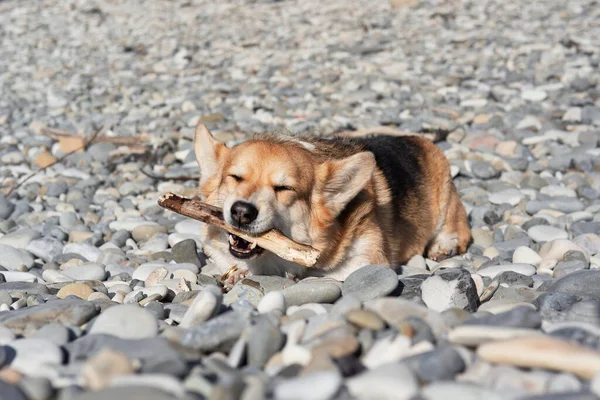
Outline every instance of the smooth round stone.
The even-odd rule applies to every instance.
[[[472,312],[476,311],[478,298],[476,288],[470,273],[461,268],[451,268],[444,270],[439,270],[432,276],[424,280],[421,286],[421,296],[424,303],[431,309],[438,312],[441,312],[451,308],[457,308]]]
[[[22,228],[12,232],[0,237],[0,244],[9,246],[14,248],[21,249],[26,249],[27,245],[34,239],[38,238],[41,234],[37,231],[29,228]]]
[[[533,265],[529,264],[501,264],[499,265],[489,266],[478,270],[477,273],[482,276],[487,277],[493,278],[497,275],[503,272],[508,271],[512,271],[523,275],[530,276],[534,275],[536,273],[536,269]]]
[[[70,341],[71,334],[68,328],[60,324],[56,323],[49,323],[51,324],[45,325],[28,337],[33,339],[34,338],[48,340],[57,345],[60,346],[64,345]]]
[[[508,204],[512,206],[516,206],[525,196],[517,189],[508,189],[506,190],[490,194],[488,199],[490,203],[498,205],[504,204]]]
[[[539,252],[540,257],[545,260],[547,259],[562,260],[565,254],[569,251],[573,250],[582,252],[584,255],[586,260],[589,261],[590,259],[590,255],[588,251],[584,248],[571,241],[563,239],[558,239],[550,242],[545,243],[541,248]]]
[[[275,387],[275,398],[282,400],[302,400],[306,399],[317,400],[328,400],[333,398],[338,392],[343,380],[338,371],[323,371],[283,380]],[[309,393],[305,390],[310,387]]]
[[[285,296],[279,291],[270,291],[262,298],[258,304],[257,309],[259,313],[264,313],[277,312],[283,314],[286,309]]]
[[[75,296],[81,299],[86,300],[94,291],[90,286],[84,283],[71,283],[64,286],[58,291],[57,296],[62,299],[66,298],[68,296]]]
[[[530,238],[536,242],[548,242],[553,240],[562,239],[568,239],[568,233],[561,229],[552,226],[546,225],[538,225],[530,228],[527,232]]]
[[[385,322],[375,313],[368,310],[349,310],[344,316],[347,321],[361,328],[365,328],[377,331],[385,328]]]
[[[28,252],[24,250],[14,248],[8,245],[0,244],[0,254],[2,254],[2,257],[0,257],[0,266],[5,268],[9,270],[16,270],[23,265],[28,269],[32,268],[34,264],[34,259],[32,255]]]
[[[12,342],[8,345],[13,348],[17,355],[10,365],[14,369],[25,374],[35,376],[44,371],[47,366],[57,366],[63,363],[63,354],[59,346],[49,340],[41,339],[33,339],[27,338],[25,339],[19,339]]]
[[[483,343],[505,340],[513,338],[531,336],[540,337],[544,334],[541,331],[533,329],[496,326],[476,325],[461,325],[450,331],[448,335],[448,340],[452,343],[467,346],[477,346]]]
[[[176,232],[174,233],[169,234],[168,239],[168,244],[173,248],[176,244],[186,240],[190,239],[195,241],[197,246],[200,247],[202,246],[202,239],[200,235],[195,234],[179,233]]]
[[[583,379],[591,379],[600,372],[600,352],[567,341],[545,336],[537,337],[524,337],[482,344],[477,350],[477,355],[486,361],[492,363],[508,364],[524,368],[540,368],[571,373]]]
[[[203,226],[202,222],[191,219],[186,219],[179,222],[174,226],[175,232],[182,234],[189,234],[198,235],[201,231]]]
[[[133,231],[137,227],[141,225],[154,225],[154,226],[158,225],[156,222],[150,221],[140,218],[130,218],[128,219],[119,220],[110,222],[109,227],[111,230],[116,231],[124,230],[125,231]]]
[[[421,382],[427,382],[443,380],[452,380],[458,374],[464,371],[466,367],[465,361],[458,351],[451,346],[441,346],[429,351],[403,359],[402,363],[408,365]]]
[[[302,282],[286,288],[281,291],[285,298],[285,302],[288,306],[297,305],[301,305],[307,303],[333,303],[340,297],[341,293],[340,287],[334,283],[314,281]]]
[[[103,281],[106,276],[106,272],[104,267],[98,264],[80,264],[82,265],[73,266],[66,268],[62,270],[62,274],[66,276],[75,280],[94,280]]]
[[[142,264],[135,269],[132,275],[132,278],[142,281],[145,281],[152,272],[157,269],[162,267],[166,269],[172,273],[180,269],[185,269],[197,274],[199,273],[199,269],[196,265],[189,263],[182,263],[168,264],[161,262],[152,262],[148,263]]]
[[[199,325],[209,319],[217,313],[221,305],[223,298],[222,292],[217,286],[207,286],[196,296],[186,312],[185,313],[179,325],[182,328],[188,328]]]
[[[88,261],[92,262],[96,262],[102,253],[101,250],[89,244],[85,243],[69,243],[63,247],[63,254],[71,253],[79,255],[83,257]]]
[[[380,297],[384,297],[394,291],[398,285],[398,275],[389,266],[379,265],[369,265],[356,270],[347,277],[342,286],[342,296],[353,295],[363,301],[365,301]]]
[[[36,239],[32,240],[27,246],[26,250],[33,254],[35,256],[47,262],[55,260],[62,253],[63,247],[62,241],[54,238],[45,237],[47,238]]]
[[[137,226],[133,229],[132,234],[133,239],[137,242],[145,241],[149,239],[157,233],[167,233],[166,227],[160,225],[150,224],[142,224]]]
[[[349,378],[346,381],[346,385],[351,395],[358,399],[373,400],[397,400],[410,399],[418,393],[418,384],[415,377],[407,366],[397,363],[390,363],[371,369]]]
[[[543,260],[535,251],[528,247],[520,246],[514,251],[512,260],[514,264],[528,264],[536,266]]]
[[[89,334],[106,334],[125,339],[139,339],[155,337],[158,333],[158,326],[157,321],[153,314],[147,310],[136,305],[119,305],[107,309],[94,321]]]
[[[195,241],[191,239],[187,239],[172,246],[172,254],[175,262],[182,263],[191,263],[201,267],[203,263],[198,254],[197,245]]]

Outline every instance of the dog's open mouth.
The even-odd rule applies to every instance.
[[[248,259],[263,252],[264,250],[263,248],[259,247],[256,243],[252,243],[232,234],[229,234],[229,250],[232,255],[238,258],[243,259]]]

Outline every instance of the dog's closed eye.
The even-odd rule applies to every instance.
[[[229,177],[233,178],[236,182],[240,182],[243,181],[243,178],[239,176],[234,174],[230,174]]]
[[[277,192],[292,191],[296,190],[295,189],[289,186],[285,186],[281,185],[282,186],[277,185],[279,186],[274,186],[274,191]]]

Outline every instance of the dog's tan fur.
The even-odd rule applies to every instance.
[[[421,168],[423,172],[420,182],[405,196],[403,210],[394,210],[391,191],[385,175],[376,163],[375,157],[357,142],[329,142],[315,138],[299,138],[277,135],[263,135],[230,148],[215,140],[205,126],[199,125],[196,130],[195,151],[201,170],[200,193],[210,205],[222,206],[227,220],[227,210],[235,200],[247,200],[256,205],[260,211],[255,226],[248,228],[254,234],[275,227],[297,242],[309,244],[322,252],[315,268],[307,269],[283,260],[267,252],[251,260],[239,260],[228,252],[227,234],[216,228],[206,225],[202,233],[205,253],[224,271],[234,265],[258,274],[291,275],[301,277],[307,274],[329,276],[342,280],[355,270],[367,264],[401,265],[417,254],[425,254],[428,258],[437,259],[466,251],[470,236],[466,215],[451,178],[449,164],[442,152],[430,141],[417,137],[404,137],[419,149]],[[275,192],[273,188],[280,185],[291,186],[294,190]],[[243,178],[239,183],[232,175]]]

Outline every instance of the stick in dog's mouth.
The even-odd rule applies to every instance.
[[[317,249],[305,244],[298,243],[287,237],[277,230],[273,229],[257,236],[253,236],[227,224],[224,220],[222,210],[219,208],[205,203],[196,198],[191,199],[179,196],[173,193],[168,193],[158,198],[158,204],[162,207],[183,215],[196,219],[224,230],[230,234],[229,245],[230,251],[235,257],[247,259],[267,250],[286,260],[308,267],[314,267],[317,263],[320,253]]]
[[[256,242],[252,242],[245,240],[238,236],[230,233],[228,234],[229,240],[229,250],[231,254],[237,258],[244,259],[248,259],[253,257],[253,256],[261,254],[264,250],[262,247],[258,246]]]

